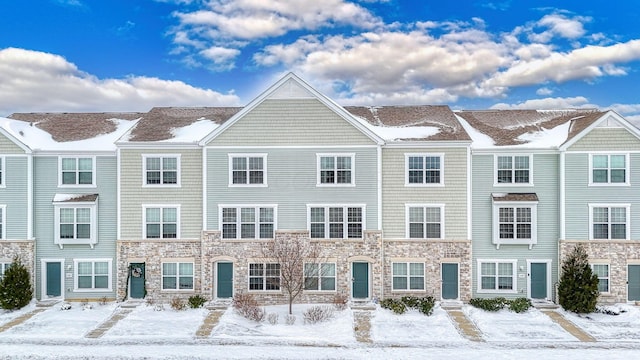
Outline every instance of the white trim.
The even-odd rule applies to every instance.
[[[52,299],[65,299],[65,259],[57,258],[40,258],[40,264],[41,276],[40,283],[41,287],[40,288],[41,292],[40,296],[41,300]],[[61,266],[60,273],[60,297],[50,297],[46,295],[47,283],[47,274],[46,263],[54,263],[59,262]]]
[[[611,276],[611,264],[608,262],[598,261],[594,261],[592,262],[588,262],[591,267],[594,275],[597,275],[595,271],[594,266],[595,265],[607,266],[607,277],[603,277],[603,279],[607,278],[607,291],[601,292],[599,291],[600,294],[610,294],[611,292],[612,285]],[[601,280],[600,276],[598,276],[599,281]]]
[[[355,153],[316,153],[316,187],[352,187],[356,186],[356,164]],[[332,183],[321,183],[321,159],[324,157],[334,157],[335,167],[334,169],[336,174],[334,178],[336,182]],[[349,157],[351,162],[350,175],[350,183],[337,183],[337,170],[337,157]]]
[[[508,294],[518,294],[517,285],[517,259],[477,259],[477,293]],[[494,264],[503,263],[512,263],[512,285],[513,289],[509,290],[501,290],[497,289],[498,285],[498,279],[499,275],[497,265],[496,268],[496,289],[482,289],[482,263],[490,263]]]
[[[202,224],[201,231],[207,230],[208,226],[208,202],[207,204],[208,196],[208,168],[207,164],[208,158],[208,152],[206,148],[202,148],[202,183]],[[204,261],[202,265],[204,268]]]
[[[6,232],[7,225],[6,218],[6,211],[7,205],[5,204],[0,204],[0,223],[1,227],[0,232],[0,240],[5,240],[7,239]]]
[[[566,150],[572,146],[595,128],[599,126],[603,122],[611,118],[619,123],[624,128],[632,134],[638,138],[640,138],[640,129],[639,129],[631,124],[625,119],[614,111],[609,110],[602,115],[599,119],[595,121],[585,129],[575,136],[560,146],[560,150]]]
[[[551,274],[553,261],[550,259],[526,259],[527,267],[527,298],[531,298],[531,263],[546,263],[546,292],[547,296],[544,300],[550,300],[552,297],[552,278]]]
[[[0,156],[0,188],[6,188],[6,176],[7,172],[6,169],[6,165],[5,156],[3,155],[4,156]]]
[[[59,155],[58,158],[58,188],[97,188],[96,180],[97,166],[96,156],[87,156],[83,155],[71,156],[72,155],[67,156]],[[72,184],[63,184],[63,174],[62,161],[66,159],[71,159],[75,160],[76,183]],[[80,179],[79,172],[80,174],[79,163],[79,159],[91,159],[92,163],[92,170],[91,168],[92,177],[91,184],[79,184]]]
[[[445,261],[440,263],[440,278],[441,282],[440,293],[440,298],[442,301],[451,300],[459,300],[460,298],[460,263],[458,262],[451,262]],[[455,299],[444,299],[443,296],[443,287],[445,286],[441,285],[444,283],[443,278],[443,265],[445,265],[446,264],[455,264],[457,267],[457,291],[458,297]]]
[[[267,176],[268,172],[267,169],[268,153],[228,153],[228,187],[268,187]],[[250,172],[249,166],[250,158],[262,158],[263,164],[262,172],[263,174],[263,182],[258,184],[253,184],[249,183],[250,179],[249,171]],[[243,158],[247,160],[246,163],[247,167],[244,171],[246,172],[247,178],[246,176],[247,183],[233,183],[233,158]]]
[[[432,239],[445,239],[445,204],[427,203],[405,203],[405,238],[410,239],[423,239],[427,240]],[[410,238],[410,222],[409,220],[410,216],[409,214],[410,208],[420,208],[424,209],[429,208],[440,208],[440,237],[436,238],[429,238],[425,237],[419,238]],[[425,225],[424,229],[423,234],[426,234],[426,211],[424,211],[422,224]]]
[[[121,159],[121,150],[119,147],[116,151],[116,175],[117,179],[116,190],[117,194],[116,201],[116,238],[117,240],[121,239],[122,223],[122,212],[121,208],[122,204],[121,200],[122,192],[122,183],[121,179],[122,173],[121,168],[122,164]],[[117,282],[120,279],[116,279]],[[120,275],[116,275],[117,277]]]
[[[422,148],[426,149],[435,148],[441,148],[464,147],[468,148],[473,141],[463,140],[455,141],[457,140],[429,141],[421,141],[401,140],[399,141],[389,141],[382,145],[383,147],[388,148],[405,148],[409,149]]]
[[[143,239],[149,239],[161,241],[162,240],[181,239],[181,204],[142,204],[142,235]],[[147,224],[146,213],[147,209],[161,209],[160,218],[160,238],[147,238]],[[163,234],[162,229],[162,225],[164,225],[163,218],[163,213],[164,209],[176,209],[176,238],[166,238],[162,237]]]
[[[473,170],[472,163],[473,158],[471,155],[471,148],[467,146],[467,165],[466,169],[467,171],[466,175],[467,187],[466,201],[467,223],[467,236],[468,240],[472,240],[473,227],[472,216],[473,212],[472,199],[472,192],[473,188],[472,175],[471,175]]]
[[[278,204],[218,204],[218,229],[221,233],[221,240],[236,239],[241,239],[241,227],[242,223],[241,218],[241,208],[250,208],[255,210],[255,227],[254,229],[256,237],[250,239],[260,239],[260,208],[269,208],[273,210],[273,226],[274,236],[275,238],[275,233],[278,228]],[[223,229],[223,208],[232,208],[236,210],[236,238],[224,238]],[[267,239],[266,237],[261,239]]]
[[[366,224],[366,204],[307,204],[307,230],[311,239],[311,208],[325,208],[324,229],[325,237],[321,239],[333,239],[335,240],[339,238],[331,238],[329,232],[329,225],[330,223],[328,218],[329,214],[328,208],[343,208],[343,235],[347,235],[347,237],[341,239],[364,239],[364,233],[367,229]],[[348,208],[362,208],[362,236],[358,238],[348,238],[348,224]]]
[[[54,244],[57,244],[62,250],[64,245],[88,245],[93,249],[98,242],[98,218],[97,214],[98,210],[98,201],[97,198],[95,202],[53,202],[54,210]],[[64,239],[60,238],[60,209],[74,209],[74,238],[70,239]],[[89,225],[90,229],[90,235],[88,239],[77,239],[77,226],[78,224],[75,219],[77,216],[77,209],[90,209],[90,221]]]
[[[247,266],[247,288],[246,288],[249,293],[282,293],[282,266],[279,262],[259,261],[248,261]],[[267,271],[266,266],[270,264],[274,264],[279,265],[279,277],[278,289],[265,289],[267,284]],[[263,272],[261,276],[251,276],[251,264],[259,264],[263,265]],[[250,289],[251,283],[250,279],[253,278],[261,278],[263,281],[262,285],[262,289]]]
[[[630,235],[631,227],[631,221],[630,223],[631,215],[631,204],[627,203],[588,203],[589,211],[589,240],[600,240],[604,241],[611,240],[627,240],[631,239]],[[608,208],[608,224],[611,225],[611,215],[610,208],[626,208],[625,213],[626,217],[625,222],[625,239],[611,239],[611,228],[609,225],[608,234],[608,239],[594,239],[593,228],[593,212],[594,208]]]
[[[493,173],[494,185],[492,186],[499,187],[530,187],[534,186],[533,175],[534,177],[533,166],[533,154],[529,153],[502,153],[498,154],[494,154],[494,162]],[[511,157],[512,161],[512,182],[506,183],[502,183],[498,181],[498,157]],[[529,181],[526,183],[516,183],[515,180],[515,157],[528,157],[529,168],[528,169]]]
[[[377,230],[383,230],[383,224],[382,220],[383,216],[382,195],[382,179],[383,167],[382,160],[383,162],[382,155],[382,147],[378,145],[377,150],[377,201],[378,223]],[[381,245],[381,254],[384,248]],[[382,260],[382,254],[381,257]]]
[[[445,187],[445,182],[444,178],[445,170],[444,162],[445,160],[445,153],[405,153],[405,187]],[[427,157],[435,157],[439,158],[439,183],[428,183],[424,182],[418,183],[409,183],[409,157],[420,157],[424,160]],[[427,169],[423,169],[419,171],[427,172]],[[426,167],[426,160],[425,165]]]
[[[391,261],[391,291],[399,293],[406,292],[426,292],[426,264],[421,261]],[[411,283],[410,281],[412,276],[410,272],[411,264],[418,264],[422,265],[422,289],[411,289]],[[394,277],[401,277],[407,279],[407,289],[396,289],[394,286]],[[394,264],[406,264],[407,275],[394,275]],[[414,275],[413,277],[419,277]]]
[[[560,159],[559,180],[560,184],[559,195],[559,212],[560,240],[564,240],[566,237],[566,173],[566,152],[562,151],[560,154]]]
[[[248,151],[254,151],[257,149],[263,150],[266,149],[370,149],[382,146],[377,144],[365,145],[344,145],[245,145],[247,146],[239,145],[208,145],[203,147],[206,149],[225,150]]]
[[[318,272],[317,276],[312,276],[318,280],[318,289],[306,289],[306,279],[313,277],[308,275],[306,268],[303,272],[303,291],[306,293],[312,293],[316,294],[321,293],[334,293],[338,292],[338,268],[336,262],[328,261],[314,263],[312,262],[303,262],[303,268],[308,264],[318,264]],[[322,285],[322,278],[332,278],[334,282],[334,290],[321,289]],[[326,274],[322,272],[322,264],[328,264],[333,265],[334,275],[332,276],[326,276]]]
[[[162,154],[151,153],[147,154],[142,154],[142,187],[153,188],[177,188],[181,187],[181,154]],[[160,167],[160,184],[147,184],[147,173],[146,164],[148,158],[160,158],[161,162]],[[176,184],[162,184],[163,177],[163,173],[162,164],[165,158],[176,158]]]
[[[113,260],[112,258],[73,258],[74,270],[73,274],[74,278],[74,292],[111,292],[113,288],[113,270],[112,266]],[[92,282],[95,287],[95,262],[106,262],[108,266],[108,287],[106,288],[79,288],[78,285],[78,262],[90,262],[92,265]]]
[[[33,164],[33,158],[31,155],[27,157],[27,167],[28,165],[27,174],[27,239],[34,239],[33,233],[34,229],[34,200],[33,202],[34,194],[34,186],[33,173],[34,169]]]
[[[161,261],[160,272],[160,292],[194,292],[196,287],[196,276],[195,261],[191,260],[171,260],[168,259]],[[175,277],[176,281],[176,288],[172,289],[164,289],[164,264],[176,264],[176,276],[170,275],[171,277]],[[192,268],[192,272],[191,276],[192,280],[192,289],[180,289],[180,277],[188,277],[186,276],[181,276],[180,271],[180,264],[191,264]],[[145,273],[146,271],[146,265],[145,267]]]
[[[604,153],[598,152],[589,153],[588,160],[589,173],[588,176],[588,186],[604,186],[608,187],[619,186],[630,186],[630,157],[628,152],[617,152],[613,151]],[[625,182],[621,183],[611,183],[611,155],[624,155],[625,159]],[[608,177],[607,182],[597,183],[593,182],[593,155],[600,156],[607,156],[608,167],[606,168]]]
[[[537,201],[492,201],[492,243],[495,244],[498,250],[501,244],[508,245],[529,245],[529,249],[531,249],[533,245],[537,244],[537,229],[538,225],[537,218]],[[514,239],[500,239],[500,228],[499,209],[501,208],[510,208],[514,209],[514,219],[513,223],[514,227]],[[530,208],[531,212],[531,238],[527,239],[517,239],[517,208]]]

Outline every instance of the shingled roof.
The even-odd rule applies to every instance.
[[[530,134],[545,130],[549,130],[570,122],[568,130],[562,139],[558,139],[558,146],[575,136],[602,116],[604,112],[594,109],[571,109],[567,110],[480,110],[466,110],[455,113],[465,120],[475,129],[491,138],[496,146],[524,145],[528,142],[522,139],[522,135]]]
[[[422,106],[382,106],[378,107],[348,106],[343,108],[355,116],[365,120],[370,124],[379,127],[402,127],[406,128],[415,127],[434,127],[438,129],[437,133],[428,137],[404,138],[398,140],[409,140],[420,141],[429,140],[433,141],[442,140],[472,140],[469,136],[448,106],[444,105],[436,106],[420,105]]]

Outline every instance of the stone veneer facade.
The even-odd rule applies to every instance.
[[[31,277],[31,281],[35,296],[35,286],[36,282],[35,273],[35,240],[0,240],[0,259],[2,259],[10,262],[17,256],[22,263],[27,269]]]
[[[588,254],[590,263],[598,263],[609,264],[609,293],[600,295],[598,299],[598,303],[623,303],[627,302],[627,265],[640,265],[640,242],[629,240],[612,241],[602,240],[588,240],[582,241],[564,240],[559,242],[560,258],[560,264],[579,242],[583,244]]]

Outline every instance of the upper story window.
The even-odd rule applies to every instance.
[[[180,187],[180,155],[143,155],[144,171],[144,186],[167,186]]]
[[[275,206],[263,206],[249,207],[221,205],[221,221],[222,239],[265,239],[274,238],[276,210]]]
[[[405,154],[405,186],[423,186],[444,185],[443,176],[443,154]]]
[[[629,185],[629,181],[628,176],[629,172],[629,168],[628,154],[590,154],[590,185]]]
[[[606,240],[621,239],[630,239],[630,204],[617,204],[613,205],[601,204],[589,204],[590,212],[590,239],[602,239]]]
[[[151,239],[172,239],[179,238],[179,206],[175,205],[164,205],[160,206],[152,205],[144,205],[145,220],[144,229],[144,238]]]
[[[364,223],[365,215],[363,206],[308,206],[308,213],[310,236],[312,238],[330,238],[334,239],[359,238],[363,238]]]
[[[493,194],[493,242],[498,248],[502,244],[522,244],[529,245],[530,248],[537,243],[537,207],[538,199],[536,194],[530,193],[511,193],[509,194]]]
[[[317,182],[318,186],[329,186],[333,185],[338,186],[349,186],[355,184],[354,172],[355,154],[318,154],[317,175]]]
[[[75,259],[74,291],[111,291],[112,287],[111,282],[112,284],[112,259]]]
[[[95,172],[95,157],[59,157],[59,167],[60,171],[59,176],[59,186],[96,186],[95,179],[96,179]]]
[[[406,204],[406,215],[407,223],[406,227],[407,231],[406,238],[431,239],[439,239],[443,238],[443,233],[444,205],[428,205]]]
[[[68,244],[87,244],[93,247],[97,242],[97,195],[93,194],[85,195],[77,195],[57,194],[53,203],[54,207],[55,225],[54,243],[61,247]],[[63,199],[65,196],[70,198]]]
[[[500,155],[495,157],[495,167],[496,171],[495,176],[496,176],[495,181],[496,185],[512,184],[517,185],[532,185],[532,170],[531,168],[532,160],[530,155],[510,155],[504,156]]]
[[[478,280],[478,293],[498,293],[502,292],[507,293],[514,293],[517,291],[516,286],[516,260],[502,260],[498,261],[488,260],[478,260],[479,273]]]
[[[267,158],[267,154],[229,154],[229,172],[230,176],[229,183],[230,186],[240,186],[244,185],[251,186],[267,186],[267,181],[266,174]]]

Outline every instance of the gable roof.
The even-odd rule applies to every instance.
[[[567,149],[581,139],[592,130],[609,119],[613,119],[615,121],[637,138],[640,139],[640,129],[639,129],[614,111],[609,110],[603,113],[597,118],[589,122],[582,122],[574,127],[572,127],[569,138],[564,142],[560,148],[563,150]]]

